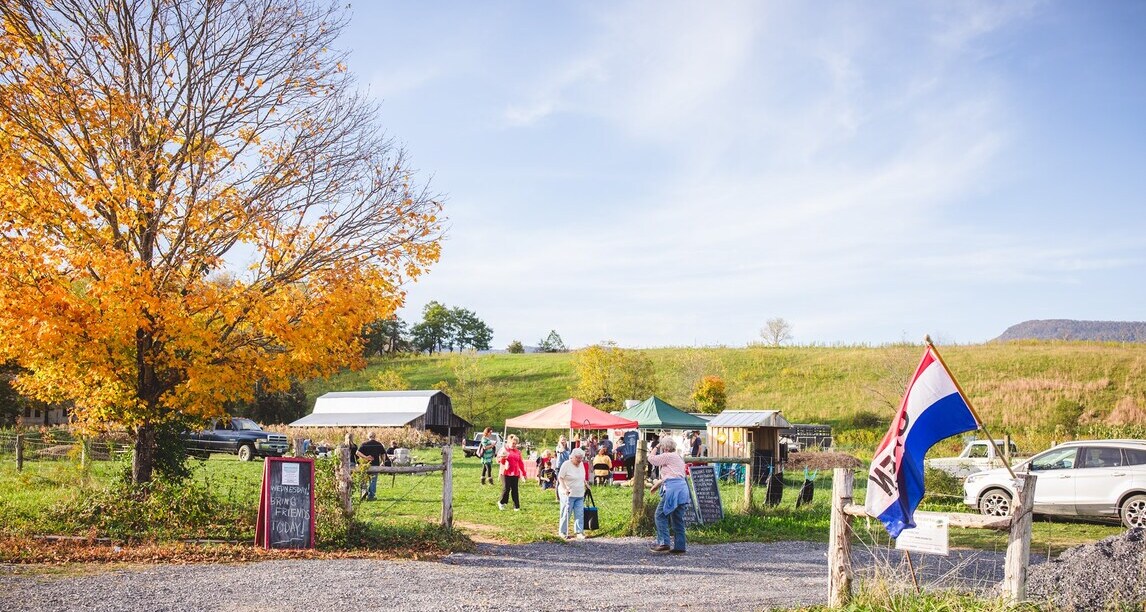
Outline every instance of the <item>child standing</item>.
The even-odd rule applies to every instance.
[[[493,470],[492,465],[496,449],[496,441],[492,436],[492,428],[488,427],[483,432],[481,439],[479,441],[479,446],[481,453],[482,469],[481,484],[486,485],[488,477],[488,484],[494,484]]]

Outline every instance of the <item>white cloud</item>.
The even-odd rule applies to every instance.
[[[961,296],[998,292],[1000,301],[1015,284],[1067,283],[1089,271],[1141,265],[1139,245],[1127,244],[1122,255],[1101,254],[1109,236],[1052,247],[1018,227],[995,224],[993,187],[1008,179],[996,169],[1013,152],[1016,118],[1028,110],[1014,107],[1005,78],[981,59],[997,46],[984,43],[1029,16],[1033,5],[970,4],[896,7],[770,6],[755,2],[707,4],[635,2],[595,6],[592,32],[580,33],[558,57],[528,58],[503,69],[516,75],[492,114],[517,142],[555,138],[568,118],[603,135],[566,156],[569,165],[529,175],[538,187],[527,196],[505,196],[520,179],[522,167],[496,168],[474,192],[455,195],[455,234],[433,274],[410,295],[421,302],[434,299],[503,314],[492,322],[501,344],[515,338],[530,343],[554,327],[573,345],[610,338],[637,345],[689,342],[738,344],[752,339],[768,316],[784,316],[796,325],[798,339],[897,339],[926,325],[918,311],[934,303],[936,286],[957,283]],[[622,196],[593,185],[596,158],[619,151],[655,151],[657,160],[624,159],[640,171]]]

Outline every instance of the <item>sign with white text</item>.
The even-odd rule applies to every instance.
[[[903,530],[895,541],[896,549],[944,556],[948,555],[949,537],[949,519],[945,514],[926,512],[915,512],[913,517],[917,527]]]
[[[264,468],[264,474],[256,526],[256,544],[265,548],[311,548],[315,547],[314,480],[314,461],[307,458],[266,458]]]

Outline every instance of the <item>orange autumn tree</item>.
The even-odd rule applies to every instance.
[[[156,433],[167,424],[222,415],[224,402],[249,398],[257,380],[273,389],[286,389],[291,378],[316,377],[362,361],[358,334],[366,323],[390,316],[403,300],[402,285],[422,274],[439,256],[441,204],[415,178],[404,154],[376,125],[377,107],[359,94],[333,44],[347,17],[338,7],[291,0],[16,0],[0,3],[0,328],[0,361],[13,360],[29,371],[16,382],[22,393],[44,400],[72,403],[75,422],[86,430],[125,426],[135,437],[133,481],[150,481],[156,456]]]

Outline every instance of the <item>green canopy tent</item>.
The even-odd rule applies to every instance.
[[[641,429],[705,430],[707,426],[707,421],[678,409],[667,402],[655,396],[652,396],[638,404],[617,414],[619,416],[637,421]]]

